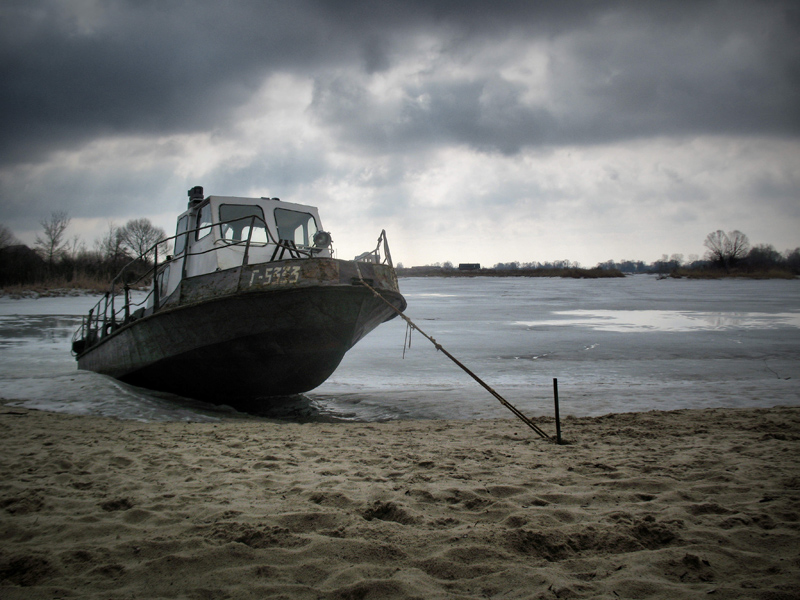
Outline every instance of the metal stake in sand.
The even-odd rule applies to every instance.
[[[561,430],[560,423],[559,405],[558,392],[558,382],[557,378],[554,378],[553,381],[555,412],[556,433],[557,439],[557,444],[562,444]]]
[[[445,349],[433,338],[427,334],[408,318],[403,312],[398,309],[387,300],[376,290],[364,281],[358,268],[358,264],[356,261],[356,267],[359,275],[360,283],[370,290],[376,297],[380,299],[393,309],[412,329],[416,330],[432,343],[438,351],[440,351],[483,387],[499,401],[505,407],[543,438],[548,438],[550,437],[518,409],[512,405],[493,389]]]

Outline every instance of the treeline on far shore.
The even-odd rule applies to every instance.
[[[66,254],[51,262],[43,259],[40,254],[24,245],[16,245],[0,249],[0,292],[13,294],[25,291],[30,291],[45,295],[52,290],[81,290],[98,293],[108,291],[112,279],[122,267],[131,263],[131,259],[124,255],[103,257],[94,252],[84,250],[74,254]],[[152,262],[141,260],[129,266],[126,282],[135,287],[147,286],[151,280]]]
[[[107,290],[113,278],[125,267],[125,279],[117,282],[137,287],[149,286],[157,260],[171,252],[165,232],[145,219],[135,219],[118,228],[109,223],[109,229],[89,250],[77,236],[69,240],[65,233],[70,222],[67,213],[55,212],[41,223],[43,230],[33,249],[20,243],[8,228],[0,223],[0,293],[16,293],[26,291],[44,293],[56,289],[75,289],[103,292]],[[714,279],[732,277],[760,279],[793,278],[800,276],[800,247],[780,253],[772,245],[762,244],[751,246],[746,235],[738,231],[726,232],[718,230],[709,234],[703,244],[708,249],[703,259],[690,255],[688,260],[676,253],[649,264],[639,261],[607,261],[590,268],[581,267],[578,263],[565,260],[552,262],[500,263],[487,267],[474,263],[453,264],[449,262],[406,268],[400,262],[395,269],[399,277],[555,277],[580,279],[617,278],[632,274],[656,274],[664,278]]]
[[[540,266],[517,266],[505,264],[488,268],[460,268],[451,266],[433,265],[407,268],[397,267],[397,275],[403,277],[551,277],[590,279],[599,278],[614,278],[637,274],[657,275],[662,278],[712,279],[735,278],[766,279],[793,279],[800,276],[800,251],[794,260],[775,263],[750,262],[744,261],[727,268],[709,261],[698,261],[682,264],[676,261],[658,262],[648,265],[637,263],[615,263],[610,261],[591,268],[583,268],[577,265],[566,267]]]
[[[437,266],[423,266],[410,268],[398,267],[396,270],[399,277],[474,277],[478,276],[485,277],[556,277],[581,279],[586,278],[604,278],[625,277],[624,273],[617,269],[609,269],[597,267],[589,269],[578,267],[546,268],[507,268],[503,269],[493,268],[478,268],[462,269]]]
[[[661,278],[712,279],[735,278],[764,279],[793,279],[800,276],[800,270],[793,270],[783,267],[762,267],[723,269],[710,265],[686,265],[665,270],[655,269],[645,269],[625,271],[615,267],[599,266],[592,268],[573,267],[567,268],[530,268],[524,267],[508,269],[486,268],[463,270],[455,268],[446,268],[439,266],[428,266],[397,269],[398,277],[552,277],[582,279],[613,278],[625,277],[629,275],[642,274],[657,275]]]
[[[54,211],[50,217],[41,221],[42,229],[33,248],[21,243],[6,225],[0,224],[0,291],[12,294],[25,291],[44,293],[57,289],[76,289],[97,292],[107,291],[113,278],[125,267],[125,278],[118,283],[139,287],[146,286],[150,283],[157,254],[153,250],[167,235],[147,219],[134,219],[119,227],[110,224],[107,232],[95,241],[93,248],[89,249],[77,235],[70,239],[66,234],[71,220],[65,211]],[[162,256],[170,249],[164,244],[160,251]]]
[[[583,268],[578,264],[567,260],[548,263],[521,263],[517,262],[499,263],[488,269],[476,263],[463,263],[456,266],[449,262],[418,267],[405,268],[399,264],[397,269],[398,275],[408,277],[467,277],[482,276],[505,277],[546,277],[591,278],[620,277],[631,274],[656,274],[664,278],[715,279],[733,277],[760,279],[792,279],[800,276],[800,247],[780,253],[770,244],[760,244],[751,246],[746,235],[739,231],[726,232],[718,230],[708,234],[703,244],[708,249],[703,259],[691,255],[685,262],[683,254],[663,255],[662,259],[649,264],[642,261],[607,261],[590,268]]]

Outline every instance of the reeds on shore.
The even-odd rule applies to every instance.
[[[111,287],[110,280],[103,278],[97,278],[86,275],[79,275],[69,279],[63,278],[55,278],[33,283],[21,284],[11,284],[0,287],[0,296],[6,296],[14,298],[19,298],[32,296],[41,297],[67,296],[85,294],[91,295],[107,293]],[[134,287],[130,289],[143,289],[147,285]]]

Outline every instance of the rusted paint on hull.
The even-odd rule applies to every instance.
[[[375,327],[394,316],[393,311],[363,287],[353,285],[248,292],[164,310],[121,328],[79,357],[79,368],[106,374],[142,387],[167,391],[190,397],[235,404],[237,400],[305,392],[319,385],[332,374],[348,349]],[[387,292],[386,297],[398,308],[403,309],[406,303],[398,292]]]
[[[386,265],[367,263],[360,263],[357,267],[354,262],[323,258],[313,258],[280,261],[239,267],[189,278],[182,281],[178,290],[162,302],[162,307],[200,302],[237,293],[286,290],[310,287],[350,286],[356,283],[362,278],[379,290],[399,293],[397,278],[394,269]]]

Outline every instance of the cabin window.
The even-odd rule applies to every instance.
[[[250,239],[251,243],[265,244],[268,240],[263,211],[260,206],[223,204],[219,209],[219,219],[222,239],[230,243],[245,242]]]
[[[203,238],[208,235],[211,231],[212,220],[211,217],[211,207],[209,203],[207,203],[200,208],[197,219],[197,226],[196,239],[198,240]]]
[[[179,256],[184,252],[187,242],[187,236],[185,232],[187,231],[189,219],[188,214],[179,219],[176,230],[175,248],[174,252],[175,256]]]
[[[280,208],[276,208],[274,212],[278,234],[280,239],[293,241],[297,246],[311,246],[313,243],[313,236],[318,230],[315,219],[311,214]]]
[[[170,266],[168,265],[159,271],[156,278],[156,285],[158,286],[159,294],[161,299],[165,298],[167,294],[167,288],[169,277]]]

